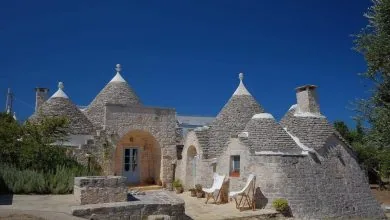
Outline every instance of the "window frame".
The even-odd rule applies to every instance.
[[[230,158],[229,176],[232,177],[240,177],[241,161],[240,155],[231,155]],[[234,165],[237,163],[238,160],[238,168]]]

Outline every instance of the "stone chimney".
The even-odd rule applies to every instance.
[[[317,86],[313,85],[306,85],[296,88],[297,106],[297,110],[301,113],[309,113],[320,114],[320,109],[316,93],[316,90]]]
[[[36,112],[37,112],[41,105],[47,100],[48,96],[49,89],[47,88],[35,88],[36,94],[35,113]]]

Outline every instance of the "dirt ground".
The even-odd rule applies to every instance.
[[[390,206],[390,190],[385,190],[381,191],[377,189],[373,188],[375,189],[372,188],[371,190],[374,195],[378,201],[382,204],[384,204]]]

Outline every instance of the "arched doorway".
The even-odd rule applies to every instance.
[[[155,138],[148,132],[140,130],[132,130],[123,136],[118,142],[115,153],[115,174],[127,177],[127,184],[154,184],[160,181],[161,165],[161,147]]]
[[[198,157],[196,149],[192,144],[188,149],[187,151],[186,168],[186,185],[189,186],[195,186],[196,182],[197,171],[197,167]]]

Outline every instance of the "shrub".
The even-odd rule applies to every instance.
[[[274,207],[276,211],[281,212],[283,213],[288,211],[289,209],[288,201],[286,199],[278,198],[279,199],[275,199],[272,203],[273,208]]]
[[[173,181],[172,185],[173,183],[173,187],[178,188],[182,187],[182,183],[181,183],[180,179],[175,179],[177,180]]]
[[[48,193],[57,194],[61,194],[72,193],[73,189],[74,181],[74,176],[91,175],[97,174],[93,172],[88,173],[87,169],[85,167],[81,166],[65,167],[67,166],[58,166],[53,170],[49,172],[45,173],[41,171],[31,170],[27,169],[23,170],[19,169],[14,166],[4,165],[6,164],[0,164],[0,193],[30,194],[32,193],[37,194],[44,194]]]

